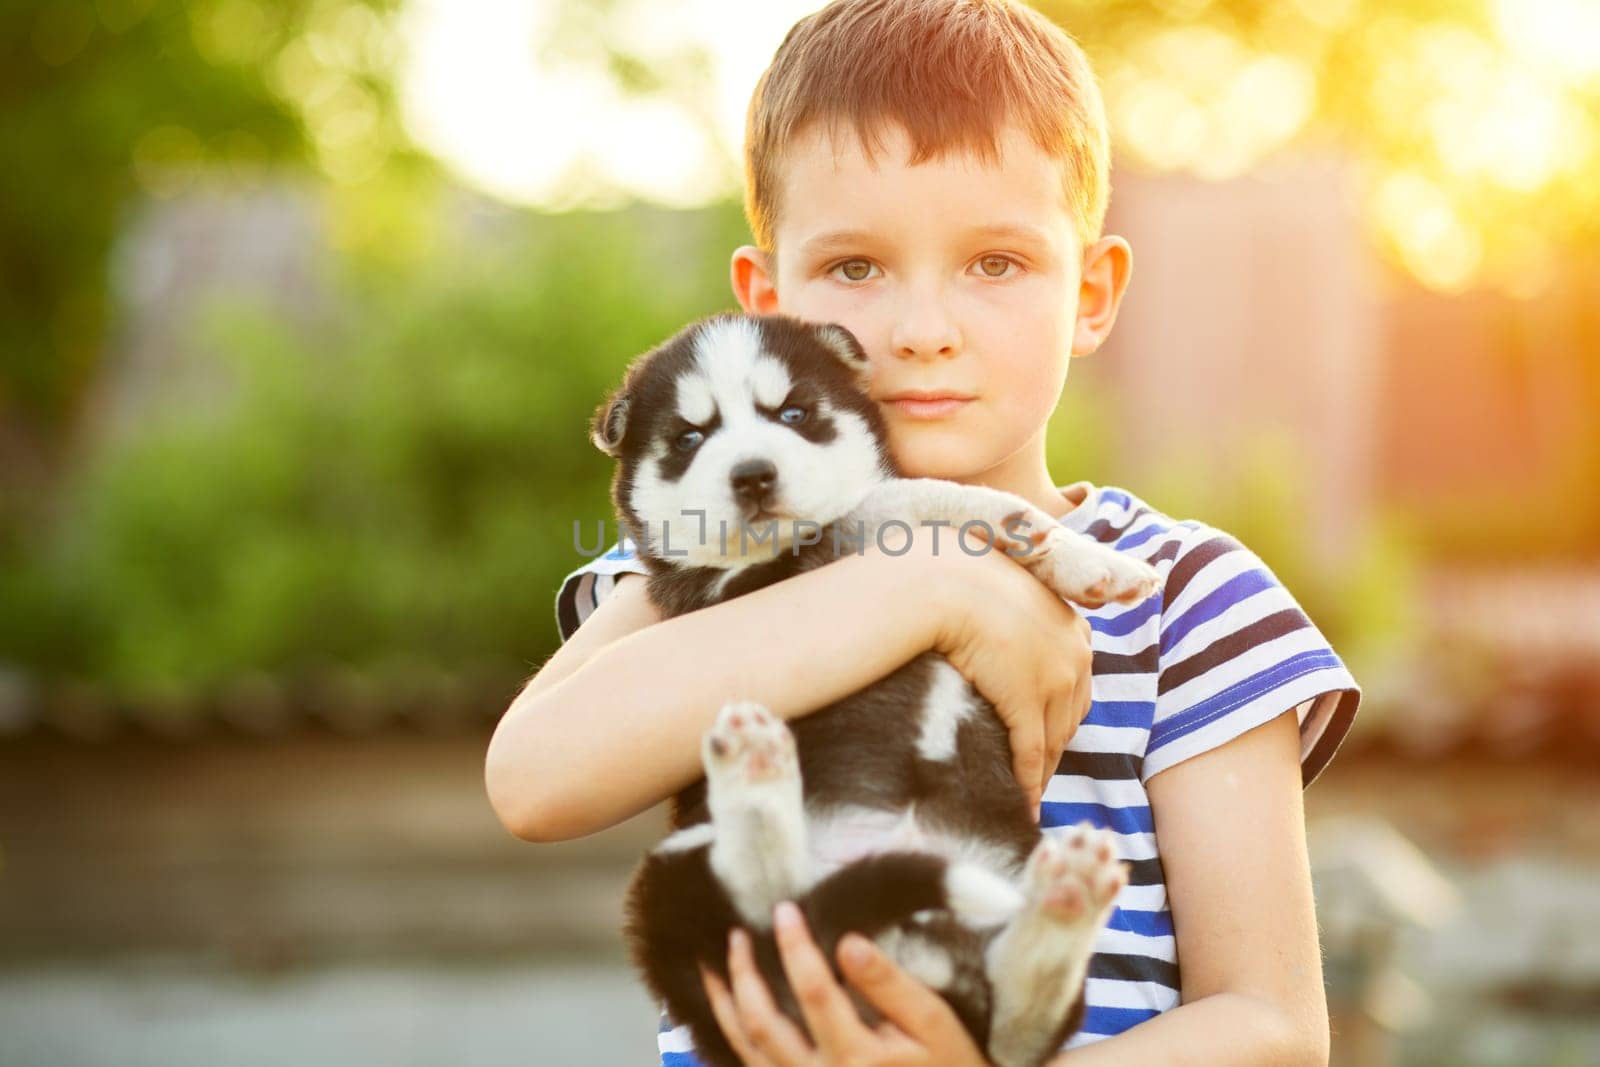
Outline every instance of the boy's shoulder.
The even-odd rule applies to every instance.
[[[1156,508],[1127,488],[1080,482],[1060,488],[1071,497],[1083,492],[1083,502],[1060,518],[1062,525],[1121,551],[1129,552],[1154,565],[1175,560],[1200,544],[1214,541],[1219,542],[1214,550],[1244,546],[1222,530],[1196,519],[1178,519]]]
[[[1179,519],[1158,509],[1125,487],[1076,483],[1087,488],[1083,503],[1060,518],[1064,526],[1163,569],[1165,580],[1161,600],[1163,614],[1184,601],[1189,585],[1199,571],[1223,561],[1222,567],[1257,570],[1277,581],[1267,564],[1236,536],[1217,526],[1199,519]]]
[[[1151,642],[1140,649],[1157,680],[1143,770],[1144,778],[1215,747],[1292,708],[1300,721],[1303,781],[1308,784],[1324,769],[1349,731],[1361,699],[1360,687],[1318,626],[1262,558],[1229,532],[1201,520],[1175,520],[1123,487],[1091,487],[1080,506],[1061,518],[1065,525],[1156,566],[1165,578],[1162,591],[1145,604],[1129,608],[1110,606],[1095,628],[1143,642],[1133,634],[1142,631]]]

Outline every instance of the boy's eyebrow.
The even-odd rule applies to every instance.
[[[801,247],[802,255],[816,255],[835,250],[871,243],[879,239],[879,235],[867,230],[839,230],[820,234],[804,242]],[[971,228],[963,234],[967,239],[992,238],[1016,240],[1043,245],[1048,243],[1048,238],[1043,231],[1031,225],[1016,223],[992,223]]]
[[[875,235],[865,230],[841,230],[824,233],[811,238],[804,242],[801,247],[802,254],[815,255],[850,246],[869,243],[875,239]]]
[[[994,223],[973,228],[966,232],[968,237],[996,238],[1047,244],[1048,238],[1044,231],[1034,226],[1020,223]]]

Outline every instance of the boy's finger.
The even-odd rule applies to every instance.
[[[1059,701],[1051,701],[1046,710],[1044,759],[1042,764],[1040,782],[1041,798],[1047,793],[1050,780],[1054,775],[1059,764],[1063,742],[1059,725],[1065,710]]]
[[[853,1005],[837,983],[826,958],[811,937],[798,907],[787,901],[779,904],[774,911],[774,926],[781,960],[791,988],[819,1051],[828,1063],[842,1060],[847,1049],[859,1047],[870,1033],[860,1019]]]
[[[838,951],[841,968],[847,980],[884,1014],[901,1034],[919,1047],[951,1049],[952,1042],[969,1041],[964,1029],[946,1002],[930,988],[917,981],[897,966],[866,938],[852,933],[841,939]],[[892,1035],[880,1028],[879,1037],[888,1040]]]
[[[702,980],[714,1017],[733,1051],[747,1067],[770,1067],[770,1062],[753,1048],[739,1019],[737,1007],[728,988],[716,974],[701,965],[700,970]]]
[[[1088,670],[1079,676],[1073,695],[1071,727],[1067,733],[1066,740],[1070,741],[1071,737],[1090,712],[1092,705],[1092,675]]]
[[[755,964],[749,936],[745,931],[736,928],[730,932],[729,970],[730,984],[741,1027],[754,1050],[779,1065],[802,1064],[813,1058],[810,1045],[792,1022],[780,1012]]]
[[[1044,737],[1042,715],[1024,715],[1021,721],[1010,724],[1010,741],[1013,753],[1014,773],[1018,782],[1027,793],[1030,808],[1037,806],[1040,799],[1039,789],[1042,779]]]
[[[1047,791],[1050,781],[1057,772],[1064,752],[1083,716],[1078,710],[1079,693],[1089,684],[1086,676],[1078,680],[1072,694],[1062,700],[1053,701],[1047,713],[1045,763],[1042,772],[1041,789]]]

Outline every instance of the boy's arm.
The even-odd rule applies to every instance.
[[[1143,765],[1181,967],[1181,1004],[1113,1037],[1072,1051],[1056,1061],[1064,1065],[1147,1061],[1240,1064],[1327,1063],[1329,1037],[1304,826],[1302,790],[1326,764],[1349,728],[1359,702],[1360,689],[1319,630],[1260,557],[1220,530],[1199,526],[1167,574],[1161,624],[1160,683]]]
[[[1162,861],[1181,962],[1182,1004],[1118,1035],[1059,1055],[1051,1064],[1066,1067],[1136,1063],[1264,1065],[1327,1064],[1329,1055],[1328,1021],[1304,829],[1299,733],[1295,713],[1287,712],[1217,748],[1184,761],[1150,778],[1147,788],[1154,821],[1160,835]]]
[[[520,701],[549,688],[575,671],[603,647],[629,634],[662,621],[661,612],[646,594],[647,578],[631,571],[615,575],[613,591],[545,662],[524,687],[517,699]]]
[[[485,780],[495,812],[511,832],[528,840],[562,840],[591,833],[636,814],[691,782],[700,772],[699,739],[729,699],[756,700],[787,720],[833,702],[889,673],[938,641],[938,617],[923,594],[930,573],[914,558],[888,559],[870,553],[842,560],[720,604],[663,621],[645,594],[646,581],[623,581],[513,701],[490,740]],[[953,580],[957,569],[942,565],[941,580]]]
[[[643,810],[693,781],[701,772],[700,739],[728,700],[755,700],[786,720],[801,716],[857,692],[928,649],[939,651],[989,700],[1010,734],[1014,773],[1035,806],[1063,746],[1089,708],[1091,653],[1087,620],[1004,554],[943,553],[920,541],[897,557],[870,550],[719,604],[662,621],[645,596],[646,582],[623,580],[514,700],[491,738],[485,772],[490,801],[505,827],[526,840],[563,840],[600,830]]]

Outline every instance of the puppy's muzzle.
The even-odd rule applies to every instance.
[[[778,478],[777,468],[769,459],[742,460],[730,470],[731,489],[737,502],[749,513],[762,511],[769,501]]]

